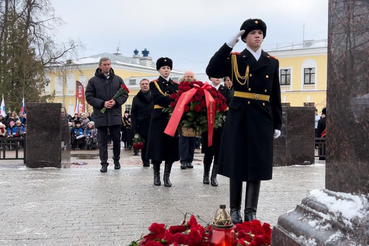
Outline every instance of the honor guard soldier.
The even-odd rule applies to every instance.
[[[240,213],[242,194],[242,182],[247,181],[246,189],[244,221],[251,221],[256,218],[256,214],[261,180],[272,180],[273,158],[273,138],[279,138],[282,121],[282,114],[279,79],[279,61],[261,49],[261,45],[266,35],[267,26],[261,19],[248,19],[242,24],[239,32],[219,49],[211,59],[206,70],[208,76],[220,78],[228,75],[233,82],[234,96],[230,103],[221,144],[219,160],[218,173],[230,178],[230,201],[231,217],[234,224],[242,222],[242,218]],[[231,52],[240,37],[247,47],[241,53]]]
[[[169,178],[173,162],[179,160],[179,141],[177,136],[172,137],[164,133],[166,127],[170,118],[169,113],[163,111],[164,108],[168,108],[171,102],[173,101],[170,97],[171,93],[176,93],[178,89],[178,84],[172,80],[169,76],[172,69],[173,63],[171,59],[167,57],[162,57],[157,60],[156,67],[160,75],[158,79],[150,82],[150,89],[154,105],[154,109],[151,116],[151,120],[147,145],[147,158],[152,160],[154,172],[154,185],[159,186],[161,185],[160,176],[160,165],[163,160],[165,162],[164,177],[163,176],[164,186],[171,188],[172,184]]]

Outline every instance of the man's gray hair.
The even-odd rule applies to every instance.
[[[99,62],[99,66],[100,66],[102,62],[109,61],[110,61],[110,58],[106,57],[102,57]]]
[[[146,81],[150,82],[148,79],[144,78],[141,80],[140,81],[140,85],[142,81]]]

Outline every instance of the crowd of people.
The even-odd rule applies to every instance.
[[[3,115],[0,115],[0,140],[6,138],[22,138],[25,136],[26,132],[26,115],[21,112],[17,115],[15,111],[9,113],[8,112],[4,118]],[[5,146],[9,150],[14,150],[15,148],[15,144],[19,144],[18,148],[20,149],[24,147],[23,146],[21,142],[13,142],[15,143],[9,142],[12,144]]]

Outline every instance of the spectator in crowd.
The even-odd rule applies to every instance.
[[[318,120],[317,135],[318,138],[322,138],[325,137],[326,133],[326,108],[323,108],[322,111],[321,117],[319,121]],[[325,154],[325,145],[320,145],[318,151],[319,156],[319,160],[324,160],[326,159]]]
[[[179,140],[179,145],[180,161],[181,165],[180,168],[182,169],[193,168],[192,161],[193,163],[195,149],[196,147],[196,137],[185,137],[187,136],[180,135]],[[187,81],[191,82],[196,80],[192,71],[186,71],[183,77],[179,82]]]
[[[88,122],[90,122],[90,120],[88,118],[86,113],[82,113],[82,116],[80,120],[81,122],[82,127],[85,129],[87,126]]]
[[[223,126],[213,130],[213,142],[212,146],[208,146],[208,131],[202,133],[202,153],[204,153],[204,157],[203,161],[204,165],[203,184],[209,184],[209,175],[212,163],[214,158],[214,162],[211,174],[210,182],[212,186],[218,186],[217,177],[218,160],[220,148],[222,134],[223,130]],[[225,86],[221,85],[221,78],[209,77],[212,86],[218,90],[226,99],[227,104],[231,98],[229,89]]]
[[[154,105],[154,109],[152,113],[149,132],[147,151],[148,158],[152,160],[154,172],[154,185],[159,186],[161,185],[160,176],[160,166],[162,161],[165,161],[164,178],[163,177],[165,187],[171,187],[170,175],[173,162],[179,160],[179,154],[178,137],[176,136],[172,137],[164,133],[164,131],[168,123],[170,117],[168,112],[163,112],[163,108],[167,108],[173,100],[168,96],[178,91],[178,83],[174,82],[170,77],[170,73],[172,69],[173,63],[171,59],[167,57],[160,57],[156,63],[156,68],[160,75],[158,79],[150,82],[150,89]]]
[[[7,128],[7,121],[0,113],[0,122],[6,126]]]
[[[134,98],[133,98],[131,115],[132,121],[132,127],[133,135],[139,134],[145,142],[142,150],[141,151],[141,159],[145,168],[150,166],[149,158],[148,160],[146,153],[147,147],[147,142],[152,111],[154,106],[150,90],[149,83],[148,79],[142,79],[140,82],[140,90]]]
[[[87,86],[85,95],[88,103],[93,106],[93,110],[95,126],[98,130],[97,134],[101,167],[100,172],[107,173],[108,164],[108,129],[113,142],[113,152],[114,168],[118,170],[121,168],[120,161],[120,129],[122,122],[122,106],[126,101],[129,93],[125,92],[118,96],[117,98],[113,99],[114,95],[118,92],[124,83],[123,79],[116,75],[111,67],[111,63],[109,58],[101,58],[99,62],[99,68],[96,69],[95,76],[90,79]],[[107,109],[104,113],[100,111],[105,107]]]
[[[9,123],[12,121],[16,122],[18,119],[18,118],[15,112],[13,110],[9,116],[7,120],[7,124],[9,127]]]
[[[282,113],[279,78],[279,60],[263,51],[261,46],[266,35],[267,28],[265,22],[260,19],[248,19],[241,26],[240,31],[220,48],[211,59],[206,70],[208,76],[215,77],[231,76],[234,89],[234,96],[230,102],[221,142],[219,160],[218,173],[230,178],[230,203],[231,219],[234,224],[242,223],[242,218],[240,214],[243,182],[247,182],[246,186],[244,220],[251,221],[255,219],[257,210],[261,180],[272,180],[273,162],[273,139],[280,137],[282,122]],[[246,48],[240,53],[231,51],[240,38],[246,43]]]
[[[84,113],[86,114],[86,117],[90,120],[88,121],[93,121],[91,116],[89,112]]]
[[[7,130],[5,124],[4,125],[1,121],[0,123],[0,138],[4,138],[7,136],[6,132],[7,134]]]
[[[230,92],[229,92],[231,97],[233,97],[234,93],[233,83],[230,78],[231,77],[227,76],[223,78],[225,87],[227,87]]]
[[[17,135],[17,127],[14,121],[10,121],[9,124],[7,131],[8,137],[16,137]]]
[[[132,130],[131,117],[128,110],[126,110],[122,119],[122,124],[121,129],[122,133],[122,137],[121,139],[124,144],[124,149],[132,150]]]
[[[85,130],[84,134],[86,137],[86,141],[85,146],[87,150],[91,149],[95,149],[97,145],[97,130],[94,126],[94,122],[92,121],[91,121],[87,123],[87,126]]]
[[[25,128],[22,124],[20,120],[17,120],[16,123],[17,131],[17,135],[20,137],[24,135],[25,133]]]
[[[317,132],[318,127],[318,123],[321,117],[318,113],[318,109],[315,109],[315,137],[321,137],[319,136],[318,135],[318,130]]]
[[[73,117],[72,118],[73,121],[79,121],[80,120],[79,113],[75,113]]]
[[[72,149],[74,150],[77,148],[83,149],[84,148],[84,144],[85,140],[84,130],[81,125],[81,122],[79,121],[75,121],[75,126],[72,130]]]
[[[24,127],[26,124],[26,118],[24,114],[22,113],[24,112],[19,112],[19,116],[18,114],[19,117],[18,117],[21,122],[21,123]]]

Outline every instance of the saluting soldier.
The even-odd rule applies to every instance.
[[[229,76],[233,82],[234,96],[230,102],[220,151],[218,173],[230,178],[230,205],[232,222],[236,224],[243,221],[240,213],[242,194],[242,182],[247,181],[246,192],[244,221],[251,221],[256,218],[256,214],[261,180],[272,180],[273,138],[278,138],[281,132],[282,116],[279,79],[279,60],[260,49],[266,34],[267,26],[261,19],[248,19],[242,25],[236,36],[222,46],[215,54],[210,61],[206,71],[209,77],[222,77]],[[247,47],[241,53],[231,52],[240,37]]]
[[[152,160],[154,172],[154,185],[159,186],[161,185],[160,176],[160,165],[162,161],[165,161],[164,177],[163,176],[164,186],[171,187],[170,174],[173,162],[179,160],[179,139],[176,135],[172,137],[164,133],[170,117],[168,112],[163,112],[163,108],[167,108],[173,100],[169,97],[172,93],[176,93],[178,89],[178,83],[174,82],[169,76],[172,69],[173,63],[171,59],[167,57],[162,57],[157,60],[156,67],[160,75],[158,79],[150,82],[150,89],[154,105],[154,109],[152,113],[147,146],[147,158]]]

